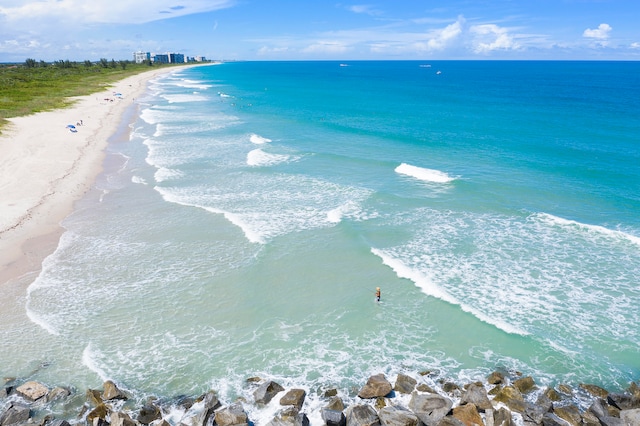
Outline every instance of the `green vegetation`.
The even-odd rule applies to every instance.
[[[74,62],[67,60],[61,60],[50,63],[28,59],[22,64],[0,64],[0,132],[7,123],[7,118],[27,115],[38,112],[67,107],[73,103],[70,97],[86,95],[101,91],[107,86],[126,77],[146,71],[154,67],[176,67],[184,64],[154,64],[148,61],[141,64],[137,64],[130,61],[122,61],[108,60],[103,58],[96,62],[87,61],[81,62]]]

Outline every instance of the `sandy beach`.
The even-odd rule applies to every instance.
[[[102,92],[77,98],[76,104],[69,108],[39,113],[29,116],[12,118],[0,137],[0,286],[27,273],[38,271],[44,258],[55,250],[62,230],[60,223],[72,210],[75,201],[79,199],[89,190],[97,175],[101,172],[105,149],[109,139],[121,125],[123,114],[146,89],[148,80],[176,69],[156,69],[123,79]]]

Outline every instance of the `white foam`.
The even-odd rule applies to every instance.
[[[82,363],[90,370],[97,374],[101,379],[104,382],[110,379],[108,375],[104,370],[99,367],[97,359],[97,355],[93,348],[90,342],[83,351],[82,358]]]
[[[427,295],[435,297],[453,305],[459,306],[462,310],[471,314],[480,320],[496,327],[503,331],[511,334],[528,335],[529,333],[505,322],[488,315],[474,308],[462,303],[444,289],[434,283],[431,279],[421,272],[405,265],[401,260],[393,258],[392,256],[381,250],[372,248],[371,252],[382,259],[383,263],[388,266],[396,273],[399,278],[404,278],[410,280]]]
[[[165,94],[161,96],[171,104],[176,103],[203,102],[209,100],[205,95],[193,94]]]
[[[577,229],[584,231],[591,234],[613,238],[626,240],[636,245],[640,246],[640,237],[617,230],[612,230],[602,226],[581,223],[576,221],[562,218],[546,213],[536,213],[531,215],[532,219],[541,221],[542,222],[554,226],[559,226]]]
[[[448,183],[456,179],[441,171],[431,169],[423,168],[411,165],[405,163],[401,163],[395,170],[397,173],[409,176],[426,182],[439,183]]]
[[[361,210],[360,204],[354,201],[350,200],[345,203],[331,210],[327,214],[327,220],[332,223],[340,223],[345,216],[354,216],[358,214]]]
[[[185,174],[179,170],[161,167],[155,172],[154,177],[155,181],[159,183],[174,179],[182,178]]]
[[[148,184],[145,179],[139,176],[135,175],[131,178],[132,183],[146,185]]]
[[[291,157],[287,155],[266,153],[261,149],[254,149],[247,154],[247,165],[255,167],[266,166],[271,166],[289,161]]]
[[[256,144],[263,144],[267,143],[272,142],[272,140],[261,136],[256,134],[251,134],[249,140],[250,138],[250,142]]]

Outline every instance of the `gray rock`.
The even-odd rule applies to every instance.
[[[302,389],[292,389],[286,393],[280,400],[280,405],[287,406],[293,406],[300,410],[304,402],[306,396],[306,392]]]
[[[162,419],[158,419],[153,421],[148,425],[151,426],[172,426],[166,420]]]
[[[434,426],[449,413],[453,404],[450,399],[437,394],[422,394],[414,393],[409,403],[409,409],[414,412],[423,423],[428,426]]]
[[[161,412],[160,408],[153,404],[147,402],[140,410],[137,419],[138,422],[147,425],[154,421],[162,418]]]
[[[367,382],[365,386],[359,391],[358,395],[360,398],[367,399],[382,397],[386,396],[392,391],[392,387],[390,383],[385,378],[384,374],[378,374],[370,377]]]
[[[284,390],[282,386],[275,382],[269,380],[264,383],[258,387],[254,393],[254,398],[256,403],[261,404],[268,404],[272,400],[275,395]]]
[[[194,404],[187,413],[193,415],[179,422],[183,425],[188,426],[203,426],[207,424],[209,419],[214,413],[214,411],[222,406],[215,392],[214,391],[210,391],[203,396],[199,404]],[[191,413],[195,411],[195,415]]]
[[[16,392],[20,395],[26,399],[30,401],[35,401],[47,395],[49,390],[46,386],[38,382],[34,381],[29,381],[20,386],[16,388]]]
[[[309,426],[309,420],[305,413],[300,413],[298,409],[292,406],[284,410],[276,415],[266,426]]]
[[[71,391],[69,389],[61,387],[56,387],[53,389],[46,395],[45,400],[48,403],[59,399],[63,399],[68,397],[71,395]]]
[[[621,410],[628,410],[638,408],[640,408],[640,400],[632,395],[628,393],[610,393],[607,397],[607,402],[611,405],[616,407]]]
[[[381,409],[378,413],[379,418],[382,426],[418,426],[419,420],[415,414],[409,410],[403,407],[392,406],[388,406]]]
[[[323,420],[327,426],[346,426],[346,417],[342,411],[333,410],[328,408],[323,408],[321,411],[321,416]]]
[[[374,408],[369,405],[352,405],[345,410],[346,424],[350,426],[380,426],[380,420]]]
[[[0,426],[5,426],[23,423],[29,419],[30,415],[30,408],[26,405],[18,403],[11,403],[7,409],[0,415]]]
[[[413,378],[409,376],[402,374],[398,374],[394,387],[395,391],[405,394],[409,394],[414,391],[417,384],[417,381]]]
[[[552,413],[545,413],[545,414],[542,419],[542,425],[545,426],[570,426],[570,424],[565,420]]]
[[[493,413],[494,421],[493,425],[486,425],[489,426],[511,426],[515,425],[512,416],[511,412],[503,407]]]
[[[68,422],[68,421],[60,419],[51,419],[44,424],[47,426],[70,426],[70,424]]]
[[[463,394],[460,401],[460,405],[469,404],[473,404],[482,412],[489,409],[492,409],[493,407],[487,395],[486,389],[484,387],[474,384],[470,384],[466,390]]]
[[[525,408],[523,412],[522,411],[523,420],[532,422],[536,424],[540,424],[544,416],[548,411],[545,407],[540,406],[533,404],[525,403]]]
[[[620,418],[625,426],[640,426],[640,408],[634,408],[636,409],[622,410],[620,413]]]
[[[608,391],[598,386],[590,384],[580,384],[579,386],[593,396],[596,397],[605,399],[608,395]]]
[[[248,417],[240,403],[236,403],[226,407],[222,408],[216,411],[214,420],[216,425],[221,426],[248,425]]]

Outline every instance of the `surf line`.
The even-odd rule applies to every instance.
[[[452,305],[457,306],[463,311],[472,315],[481,321],[491,325],[507,333],[525,336],[531,334],[526,331],[518,328],[507,323],[495,320],[478,310],[464,304],[459,301],[445,290],[430,281],[429,278],[420,272],[414,270],[406,265],[402,261],[393,258],[381,250],[373,248],[370,251],[375,255],[381,258],[383,264],[391,268],[399,278],[407,279],[411,281],[426,294],[444,301]]]

